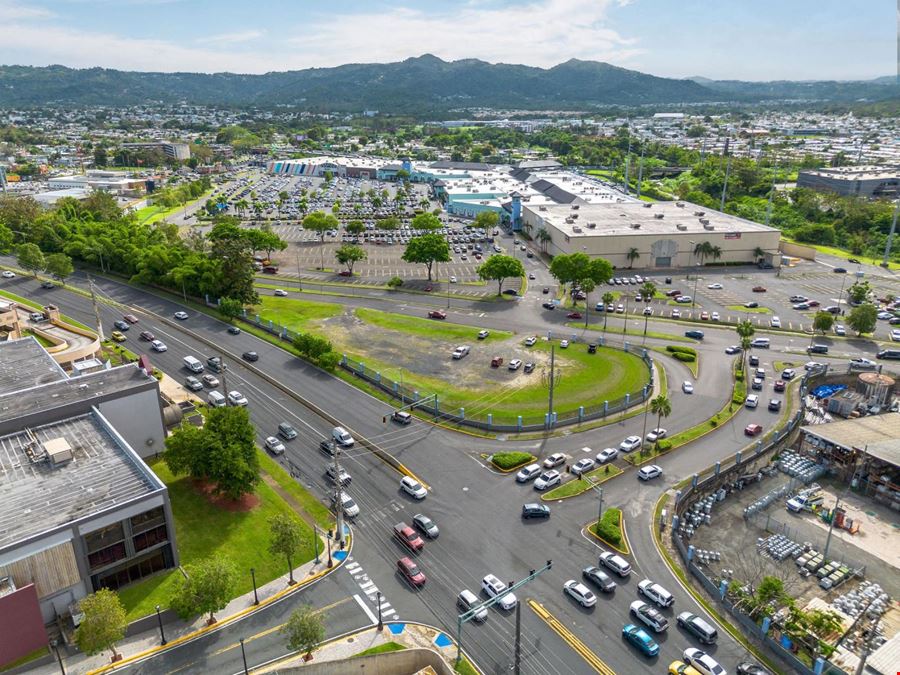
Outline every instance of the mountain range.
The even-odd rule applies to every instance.
[[[856,82],[753,82],[663,78],[599,62],[573,59],[547,69],[521,65],[493,64],[473,58],[449,62],[428,54],[394,63],[356,64],[261,74],[133,72],[99,68],[74,69],[58,65],[44,67],[0,66],[0,107],[123,105],[178,102],[226,106],[269,105],[294,105],[314,112],[376,110],[401,113],[434,112],[477,107],[528,109],[584,110],[607,105],[625,106],[732,101],[749,102],[772,100],[829,100],[833,101],[878,100],[897,95],[896,77]]]

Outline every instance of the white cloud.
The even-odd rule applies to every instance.
[[[48,12],[10,0],[0,0],[0,25],[4,25],[4,53],[9,61],[33,65],[62,64],[74,67],[104,67],[130,70],[261,73],[269,71],[332,66],[354,62],[388,62],[428,53],[447,59],[478,58],[492,62],[518,63],[548,67],[573,58],[611,61],[622,65],[641,52],[635,40],[621,36],[607,24],[608,9],[624,5],[632,0],[535,0],[513,5],[481,0],[470,0],[465,4],[450,4],[446,11],[424,11],[407,7],[391,7],[381,11],[367,9],[356,13],[324,12],[307,15],[307,21],[289,32],[290,38],[278,39],[268,34],[265,49],[256,50],[247,44],[263,36],[265,32],[251,29],[196,38],[192,43],[176,43],[162,39],[145,39],[79,29],[53,20]],[[137,3],[162,3],[174,0],[122,0]],[[72,2],[107,2],[103,0],[68,0]]]
[[[243,31],[227,33],[198,38],[197,42],[216,45],[217,44],[227,45],[247,42],[255,40],[265,35],[265,32],[260,30],[247,30]]]

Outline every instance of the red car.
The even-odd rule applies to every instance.
[[[143,340],[152,342],[152,341],[156,339],[154,334],[152,332],[148,331],[142,331],[140,334],[140,338]]]
[[[671,289],[665,293],[666,296],[671,297],[675,297],[681,295],[681,291],[677,289]]]
[[[762,432],[762,426],[758,424],[748,424],[744,431],[745,435],[752,437],[757,435]]]
[[[263,273],[270,274],[277,274],[278,270],[279,269],[275,266],[264,266],[262,270]]]
[[[580,312],[574,311],[567,314],[567,318],[572,319],[581,319],[584,317],[583,316]]]
[[[762,286],[756,286],[752,288],[752,291],[757,293],[761,293],[768,292],[766,288]]]
[[[349,277],[351,276],[351,272],[348,270],[343,270],[339,272],[339,276],[345,277]]]
[[[703,311],[700,316],[700,319],[703,320],[709,320],[709,314],[707,311]]]
[[[396,538],[405,546],[414,552],[420,552],[424,547],[424,542],[416,531],[404,522],[400,522],[394,526],[393,531]]]
[[[503,362],[503,358],[498,356],[496,356],[492,358],[491,363],[491,367],[496,368],[497,368],[501,366]]]
[[[139,320],[135,315],[131,314],[125,314],[123,317],[125,321],[126,321],[131,324],[136,324],[140,321]]]
[[[810,300],[805,303],[811,308],[818,307],[820,306],[820,301]]]
[[[774,384],[774,391],[779,392],[784,392],[786,387],[785,381],[781,380],[776,380]]]
[[[446,312],[439,310],[433,310],[428,313],[428,318],[443,320],[446,318]]]
[[[405,579],[412,585],[416,587],[423,586],[426,582],[426,577],[419,569],[415,562],[407,557],[405,557],[398,560],[397,565],[398,570]]]
[[[423,290],[426,292],[431,292],[433,291],[433,287],[431,285],[427,285]]]

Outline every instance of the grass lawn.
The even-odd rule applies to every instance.
[[[622,473],[622,469],[611,464],[607,464],[584,474],[586,480],[575,478],[543,494],[540,498],[544,501],[550,501],[561,498],[570,497],[581,494],[591,489],[591,485],[598,485]]]
[[[42,347],[47,348],[54,346],[54,342],[50,340],[30,329],[26,329],[22,331],[24,335],[29,335],[34,337]]]
[[[258,312],[264,320],[271,320],[294,331],[302,332],[307,330],[310,322],[329,318],[339,315],[345,310],[341,304],[301,300],[288,297],[261,296],[260,304],[257,308]]]
[[[433,319],[406,316],[367,308],[359,308],[355,310],[356,316],[366,322],[388,330],[401,332],[428,338],[433,338],[443,340],[452,338],[462,341],[471,341],[477,338],[478,329],[471,327]],[[506,331],[490,330],[490,335],[482,343],[498,342],[510,338],[514,333]]]
[[[359,657],[383,653],[405,650],[407,646],[391,641],[365,650],[353,656],[355,657]]]
[[[694,342],[694,341],[681,335],[659,332],[648,330],[646,337],[654,339],[666,340],[682,342]],[[644,337],[643,329],[635,329],[630,327],[626,329],[625,335]],[[584,329],[584,323],[579,321],[571,321],[564,324],[568,327],[574,329]],[[603,332],[605,334],[610,334],[614,336],[622,334],[621,330],[616,328],[614,323],[613,327]],[[602,327],[602,320],[589,324],[589,330],[600,330]],[[620,317],[624,315],[616,315]]]
[[[510,382],[494,381],[491,376],[476,380],[477,384],[457,386],[434,374],[425,375],[414,372],[415,358],[433,358],[433,350],[419,344],[416,349],[422,353],[411,353],[407,362],[375,357],[340,332],[318,329],[319,333],[332,341],[338,351],[388,377],[395,378],[402,367],[403,386],[417,390],[423,398],[436,393],[443,410],[466,409],[467,415],[483,417],[491,413],[496,424],[516,423],[518,415],[523,415],[523,423],[542,421],[546,407],[546,389],[539,374],[521,373]],[[557,410],[561,412],[584,406],[601,405],[606,400],[612,401],[639,389],[649,381],[649,374],[640,357],[610,348],[599,348],[597,354],[588,354],[584,345],[579,343],[565,350],[557,349],[556,358],[562,377],[554,392]],[[397,339],[408,336],[435,342],[435,349],[447,350],[446,343],[452,341],[475,343],[476,329],[468,326],[359,308],[355,315],[373,328],[373,341],[397,333]],[[316,303],[285,298],[265,297],[262,301],[261,316],[292,329],[317,331],[312,321],[337,315],[343,309],[340,305]],[[501,348],[513,338],[512,332],[492,331],[486,342],[492,342]],[[548,356],[550,344],[542,340],[529,350]],[[339,369],[337,374],[348,382],[362,386],[351,374]]]
[[[763,307],[748,308],[742,305],[727,305],[726,309],[737,312],[742,313],[767,314],[771,314],[772,312],[769,308]]]
[[[262,585],[286,572],[286,560],[268,555],[269,531],[268,518],[281,513],[293,514],[292,508],[261,480],[256,491],[261,503],[249,512],[234,512],[216,508],[202,495],[196,492],[190,478],[173,476],[162,459],[147,462],[155,473],[168,487],[174,515],[176,535],[182,565],[187,565],[212,556],[228,556],[236,565],[240,572],[239,583],[234,592],[235,597],[253,589],[249,569],[255,568],[257,584]],[[150,614],[157,604],[166,608],[180,574],[179,570],[171,570],[122,589],[119,595],[127,611],[129,621]],[[294,561],[295,566],[314,557],[313,534],[311,528],[295,515],[303,530],[303,547]]]
[[[855,255],[851,252],[847,250],[835,247],[801,242],[782,236],[783,240],[804,246],[808,246],[824,254],[845,258],[853,257],[867,264],[876,265],[881,265],[882,258],[874,258],[864,255]],[[889,269],[900,269],[900,263],[888,261]]]
[[[455,672],[461,675],[478,675],[478,671],[471,665],[467,658],[463,657],[458,664],[455,664],[454,667]]]

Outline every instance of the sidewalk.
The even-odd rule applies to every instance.
[[[392,642],[402,645],[407,648],[420,648],[429,649],[438,653],[453,671],[457,653],[456,643],[453,638],[436,628],[424,624],[400,622],[387,622],[381,632],[374,626],[335,639],[322,645],[313,654],[313,663],[336,661],[353,657],[364,651]],[[306,663],[302,654],[289,657],[261,669],[254,669],[253,673],[275,673],[287,668],[300,667]]]
[[[206,616],[200,617],[188,623],[177,618],[163,624],[167,645],[171,647],[227,624],[255,610],[253,591],[230,600],[227,606],[215,614],[217,622],[211,626],[206,626]],[[320,549],[320,563],[310,561],[294,569],[295,586],[288,585],[288,573],[257,588],[260,607],[306,586],[329,572],[326,544],[323,540]],[[115,646],[124,659],[117,665],[123,664],[139,656],[146,656],[161,649],[158,623],[151,616],[149,621],[144,619],[148,629],[127,637]],[[74,675],[92,672],[108,672],[115,669],[110,662],[110,652],[106,651],[94,656],[87,656],[73,646],[59,646],[66,670]],[[58,675],[59,665],[54,661],[28,670],[39,675]],[[332,549],[333,570],[337,570],[350,553],[351,543],[348,536],[348,547],[343,551]]]

